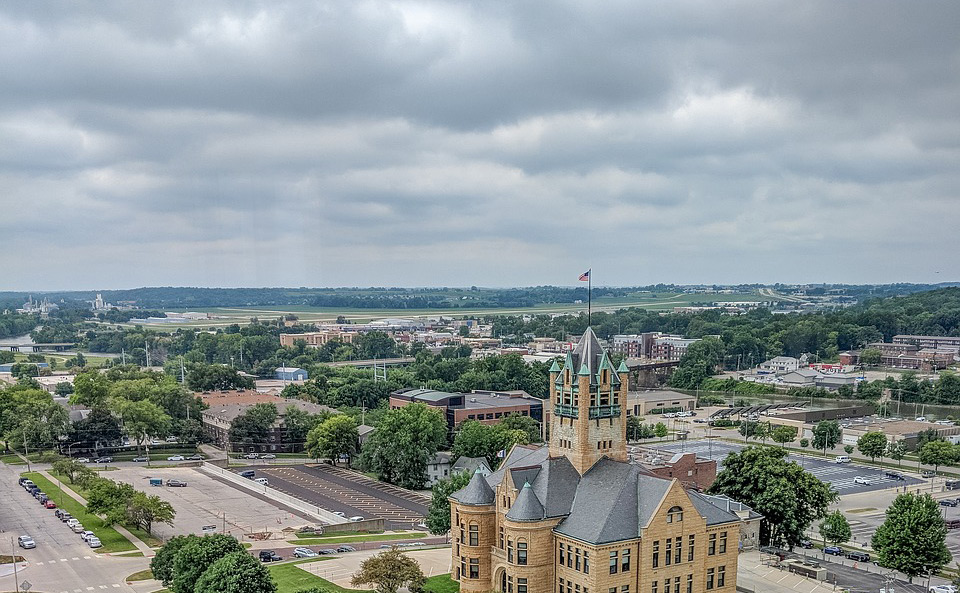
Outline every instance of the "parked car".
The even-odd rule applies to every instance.
[[[958,507],[958,503],[956,499],[943,499],[938,502],[942,506]]]
[[[272,459],[276,459],[276,455],[274,454],[263,454],[258,457],[261,459],[269,460]]]
[[[75,533],[79,534],[85,531],[85,527],[81,524],[79,522],[71,525],[70,526],[71,530]]]
[[[178,442],[178,438],[174,436],[169,436],[164,440],[168,443],[176,443]]]
[[[364,516],[353,516],[349,518],[349,521],[354,522],[360,522],[364,520]]]
[[[352,547],[348,545],[341,545],[335,550],[339,553],[343,553],[357,551]]]
[[[269,486],[269,482],[267,478],[263,477],[259,477],[254,480],[254,481],[260,484],[265,486]]]
[[[264,550],[259,552],[259,558],[261,562],[271,562],[278,561],[282,560],[282,557],[278,556],[275,551],[269,550]]]
[[[827,554],[840,556],[845,555],[843,551],[840,547],[836,546],[827,546],[823,548],[824,554]]]
[[[86,541],[87,545],[91,548],[98,548],[102,546],[101,540],[95,536],[90,536]]]
[[[342,517],[346,517],[345,513],[343,512],[337,511],[333,511],[332,514]]]
[[[175,455],[167,457],[167,461],[184,461],[185,457],[182,455]]]
[[[921,472],[921,476],[925,478],[932,478],[936,476],[935,472],[931,470],[924,470]]]
[[[945,483],[945,488],[948,490],[955,490],[960,489],[960,480],[946,480]]]
[[[96,537],[95,533],[91,531],[87,530],[86,530],[82,532],[81,531],[80,536],[83,541],[87,541],[90,537]]]
[[[108,456],[107,456],[96,458],[94,462],[98,464],[104,464],[111,463],[113,462],[113,458]]]
[[[131,461],[136,463],[147,462],[149,461],[149,458],[145,456],[140,456],[133,458]]]
[[[323,555],[329,555],[336,554],[337,550],[327,548],[329,549],[321,549],[317,550],[318,554]]]
[[[800,546],[805,549],[811,549],[814,547],[813,543],[809,540],[803,540],[800,542]]]
[[[259,458],[259,454],[255,453],[250,453],[243,455],[242,459],[257,459]]]
[[[319,554],[308,548],[299,547],[294,550],[293,555],[297,558],[310,558],[319,556]]]
[[[55,503],[51,500],[47,500],[44,504],[45,508],[50,509],[56,509],[57,507],[56,503]]]
[[[929,593],[958,593],[957,587],[953,585],[946,584],[942,585],[931,586],[929,589]]]
[[[32,537],[27,535],[18,537],[18,545],[22,548],[27,549],[31,549],[36,547],[36,543]]]
[[[34,498],[40,500],[38,499],[42,496],[46,496],[46,493],[37,488],[38,489],[33,490],[31,493]]]
[[[24,486],[25,482],[30,481],[26,478],[22,477],[20,477],[18,481],[18,484],[22,487]]]
[[[255,477],[255,471],[253,470],[245,470],[238,473],[242,477],[252,479]]]
[[[202,455],[198,454],[188,456],[184,458],[187,460],[194,461],[198,460],[202,460],[204,459]]]
[[[176,479],[168,479],[166,483],[167,487],[187,487],[187,482]]]
[[[45,504],[49,499],[49,498],[46,494],[42,494],[36,498],[41,505],[45,505]]]
[[[73,516],[68,512],[64,511],[62,508],[55,512],[55,516],[63,522],[68,521]]]
[[[61,509],[57,509],[54,514],[56,518],[60,519],[60,517],[65,513],[63,512],[66,512]]]
[[[865,552],[859,551],[851,551],[846,554],[846,558],[860,562],[869,562],[871,558],[869,554]]]
[[[945,525],[948,530],[960,529],[960,519],[950,519],[948,520],[944,520]]]
[[[834,460],[834,462],[839,464],[842,463],[847,463],[851,462],[851,458],[850,457],[845,455],[840,455],[842,456],[837,456]]]
[[[76,461],[80,463],[90,463],[90,459],[86,457],[79,457],[81,458],[76,458]]]
[[[867,485],[871,485],[873,483],[872,482],[869,478],[861,476],[857,476],[853,479],[855,484]]]
[[[901,474],[897,472],[893,471],[887,471],[883,474],[885,478],[890,479],[902,481],[906,478]]]

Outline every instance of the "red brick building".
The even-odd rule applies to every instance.
[[[484,391],[476,390],[469,393],[450,393],[426,389],[407,388],[393,392],[390,396],[390,409],[397,409],[413,403],[422,403],[442,410],[450,429],[467,420],[476,420],[486,424],[497,424],[502,418],[515,414],[531,417],[538,422],[543,422],[543,401],[528,394],[523,390],[509,391]]]
[[[681,482],[684,487],[704,491],[708,489],[716,479],[717,471],[717,465],[716,461],[704,458],[700,458],[694,453],[677,453],[668,458],[660,456],[658,452],[648,449],[643,449],[640,454],[633,454],[633,459],[655,476],[669,479],[676,478]]]

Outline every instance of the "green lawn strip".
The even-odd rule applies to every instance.
[[[303,589],[318,587],[329,593],[373,593],[368,590],[357,590],[344,588],[324,579],[298,568],[298,564],[302,564],[307,562],[300,562],[268,566],[270,573],[277,586],[277,593],[294,593]],[[312,562],[324,559],[311,559]]]
[[[96,553],[110,553],[137,550],[136,546],[113,528],[105,525],[103,520],[97,516],[87,511],[85,507],[64,492],[39,472],[28,472],[21,475],[30,479],[56,503],[80,521],[87,530],[93,531],[101,541],[103,547],[96,549]],[[69,529],[64,525],[64,530]]]
[[[0,461],[8,465],[26,465],[22,458],[18,455],[14,454],[7,454],[5,455],[0,455]]]
[[[365,541],[385,541],[422,538],[426,535],[420,532],[419,534],[381,535],[359,536],[334,537],[324,538],[308,538],[292,540],[289,542],[295,545],[312,545],[342,543],[360,542]]]
[[[143,530],[126,526],[130,532],[147,545],[154,548],[163,545],[163,541],[155,536],[149,534]],[[56,473],[51,470],[49,473],[60,480],[63,485],[76,493],[85,499],[87,498],[87,492],[75,484],[70,483],[66,476]]]
[[[153,575],[151,569],[145,569],[130,575],[124,579],[128,582],[131,582],[148,580],[153,579]]]
[[[426,593],[457,593],[460,588],[459,583],[451,579],[451,575],[448,573],[446,574],[437,575],[427,578],[423,588]]]

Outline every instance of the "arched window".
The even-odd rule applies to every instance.
[[[683,519],[683,509],[678,506],[674,506],[668,510],[667,519],[667,523],[681,522]]]

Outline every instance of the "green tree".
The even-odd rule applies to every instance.
[[[80,405],[84,405],[94,409],[106,407],[109,394],[110,382],[106,376],[96,371],[86,371],[78,374],[74,380],[74,393],[70,400],[70,404]]]
[[[628,440],[637,440],[640,438],[639,434],[643,419],[640,417],[631,415],[627,417],[627,427],[626,432]]]
[[[74,388],[72,383],[68,382],[60,382],[56,384],[54,393],[59,397],[64,397],[68,396],[74,392]]]
[[[888,442],[886,435],[882,432],[867,432],[860,437],[857,442],[857,448],[861,454],[870,457],[872,462],[878,457],[882,459],[887,450]]]
[[[875,366],[880,364],[882,357],[882,353],[879,349],[871,348],[867,348],[862,351],[860,357],[860,362],[865,365]]]
[[[194,391],[207,391],[241,389],[254,389],[254,379],[240,375],[236,369],[229,366],[218,364],[202,364],[192,363],[186,377],[188,387]]]
[[[448,532],[451,527],[451,519],[450,506],[448,498],[451,494],[465,487],[469,482],[472,476],[469,472],[461,472],[453,475],[448,479],[441,479],[433,485],[431,501],[426,523],[431,534],[442,535]]]
[[[75,483],[75,476],[87,467],[83,464],[73,459],[63,458],[53,463],[52,468],[55,473],[66,476],[71,483]]]
[[[524,416],[518,413],[513,413],[508,416],[503,418],[499,424],[504,430],[523,430],[527,435],[526,443],[538,443],[542,441],[540,423],[528,416]]]
[[[268,442],[270,430],[278,417],[277,405],[271,403],[262,403],[251,406],[244,412],[236,417],[231,423],[229,431],[229,438],[232,445],[262,445]]]
[[[224,556],[217,560],[207,568],[197,581],[193,593],[275,593],[277,588],[267,568],[246,551],[239,551]]]
[[[852,455],[856,448],[852,445],[844,445],[843,450],[844,448],[844,452],[848,455]]]
[[[159,581],[165,586],[169,586],[173,579],[174,575],[173,571],[176,554],[188,543],[196,539],[200,539],[197,535],[187,535],[175,536],[169,540],[159,549],[151,560],[150,565],[150,569],[154,578]]]
[[[426,467],[428,462],[446,442],[447,427],[446,420],[440,412],[423,404],[416,403],[386,412],[377,425],[377,429],[364,445],[361,460],[364,467],[377,474],[379,479],[411,489],[422,489],[426,482]]]
[[[936,473],[939,469],[939,465],[948,465],[956,461],[956,451],[954,446],[946,441],[939,440],[928,442],[921,447],[919,451],[919,458],[920,462],[926,465],[933,465]]]
[[[794,441],[797,435],[797,431],[796,427],[780,425],[773,428],[770,435],[773,441],[782,445]]]
[[[877,551],[879,564],[884,567],[899,570],[908,576],[912,582],[913,577],[938,571],[951,560],[951,554],[945,545],[946,528],[937,502],[927,494],[906,493],[897,496],[886,512],[886,518],[883,524],[877,529],[872,537],[871,546]]]
[[[891,441],[888,445],[887,455],[892,459],[898,462],[898,467],[902,467],[902,460],[905,456],[907,452],[907,446],[902,440],[900,441]]]
[[[710,489],[710,493],[726,495],[751,507],[764,516],[761,525],[761,541],[768,542],[772,545],[796,545],[802,540],[805,530],[816,520],[825,516],[829,504],[836,500],[837,495],[829,486],[801,468],[798,464],[788,461],[786,449],[763,446],[749,446],[737,453],[730,453],[724,460],[723,469]]]
[[[167,432],[170,424],[170,417],[156,404],[148,400],[132,401],[118,397],[110,398],[110,406],[112,410],[120,419],[122,430],[137,444],[138,454],[148,436],[162,436]]]
[[[127,502],[126,509],[126,524],[145,530],[148,534],[152,534],[152,525],[156,523],[164,523],[172,526],[176,513],[172,505],[155,495],[151,496],[138,490]]]
[[[452,457],[457,458],[462,456],[473,457],[485,457],[490,467],[496,467],[500,459],[499,452],[508,450],[515,444],[528,444],[530,435],[523,429],[512,429],[502,422],[495,425],[487,425],[475,420],[469,420],[462,423],[454,439],[452,450]]]
[[[400,587],[405,586],[411,591],[422,590],[425,579],[418,562],[395,549],[390,549],[367,559],[362,562],[358,571],[352,576],[351,584],[355,587],[371,584],[375,586],[376,593],[396,593]]]
[[[333,415],[312,429],[307,436],[306,448],[310,456],[316,458],[329,458],[335,466],[340,456],[345,455],[351,459],[356,454],[359,440],[358,428],[354,419],[345,415]]]
[[[195,593],[198,581],[208,568],[221,558],[236,552],[246,553],[242,545],[232,536],[221,534],[215,534],[193,539],[185,543],[176,555],[173,564],[173,579],[168,587],[175,593]]]
[[[668,435],[668,431],[667,427],[663,422],[658,422],[654,428],[654,435],[661,440]]]
[[[810,443],[809,439],[805,438],[801,438],[799,442],[800,447],[805,449],[809,447]]]
[[[825,457],[827,449],[831,449],[841,441],[842,433],[839,424],[836,420],[824,420],[816,424],[813,430],[813,447],[824,452]]]
[[[103,478],[98,478],[90,483],[87,487],[87,511],[103,516],[104,522],[108,525],[125,523],[127,519],[127,503],[135,496],[135,491],[132,485]]]
[[[839,511],[836,511],[826,516],[820,525],[819,532],[824,541],[836,545],[849,541],[852,536],[852,533],[848,522],[843,514]]]

